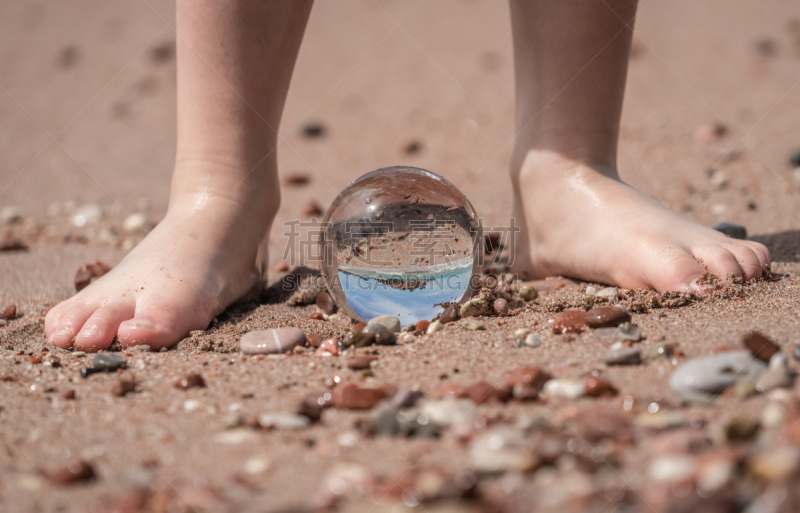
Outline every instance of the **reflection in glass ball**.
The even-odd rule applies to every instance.
[[[411,167],[392,167],[377,170],[360,177],[343,190],[329,208],[324,221],[321,241],[323,258],[322,269],[329,291],[339,306],[352,318],[365,321],[381,315],[397,316],[404,326],[422,319],[433,319],[448,303],[464,301],[474,288],[474,279],[480,268],[480,256],[483,250],[481,225],[473,207],[464,195],[449,181],[429,171]]]

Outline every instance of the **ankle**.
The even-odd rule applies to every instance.
[[[517,146],[514,150],[512,157],[510,170],[513,185],[519,190],[521,183],[530,180],[561,180],[573,176],[582,176],[588,178],[599,175],[619,180],[615,164],[612,159],[596,156],[590,152],[582,151],[557,151],[552,149],[531,147],[524,150]]]

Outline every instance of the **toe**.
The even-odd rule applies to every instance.
[[[735,257],[740,267],[742,277],[745,281],[762,276],[763,268],[759,258],[753,249],[745,245],[735,245],[727,248]]]
[[[646,260],[654,264],[648,270],[649,279],[646,280],[651,286],[660,292],[668,291],[673,292],[701,291],[696,281],[704,275],[706,271],[697,261],[694,257],[684,250],[671,248],[667,254],[662,254],[662,258],[650,258]]]
[[[84,324],[87,319],[92,315],[98,306],[92,304],[77,307],[67,310],[54,318],[48,339],[49,342],[54,344],[59,347],[66,349],[72,346],[73,340]]]
[[[134,303],[125,303],[105,306],[98,309],[87,319],[82,328],[75,338],[75,346],[82,350],[91,352],[104,349],[110,346],[117,333],[120,323],[133,317],[134,311]]]
[[[705,266],[708,271],[713,274],[720,280],[726,282],[728,275],[732,274],[737,277],[742,277],[742,270],[737,259],[732,252],[723,247],[717,246],[696,249],[693,253],[695,257]]]
[[[154,301],[143,301],[136,309],[135,316],[130,320],[121,323],[117,335],[120,342],[123,346],[141,345],[148,345],[155,350],[173,345],[186,335],[190,330],[206,328],[213,315],[210,311],[206,311],[201,307],[196,307],[193,300],[192,307],[188,308],[181,302],[180,298],[166,298],[160,297]],[[186,311],[192,312],[187,316]]]
[[[768,248],[762,244],[754,241],[745,241],[748,246],[752,249],[757,256],[761,265],[762,273],[766,273],[770,271],[771,261],[771,256],[770,252]]]

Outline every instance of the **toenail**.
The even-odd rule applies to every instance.
[[[79,336],[86,338],[87,337],[94,337],[98,335],[99,335],[99,330],[95,328],[89,328],[82,330],[79,334]]]
[[[699,294],[705,294],[713,291],[717,289],[717,285],[706,283],[697,283],[705,277],[701,277],[694,280],[690,283],[690,290],[695,292]]]
[[[54,338],[57,337],[61,338],[63,336],[72,336],[74,331],[70,328],[65,328],[55,333],[51,336]]]
[[[134,319],[132,320],[126,321],[126,324],[134,326],[139,326],[154,329],[155,325],[150,321],[145,319]]]

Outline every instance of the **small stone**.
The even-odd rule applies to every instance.
[[[424,320],[422,320],[417,321],[417,322],[414,326],[416,332],[426,333],[431,324],[430,321],[422,319]]]
[[[148,232],[152,227],[143,213],[136,213],[131,215],[130,215],[124,220],[123,227],[124,231],[129,234],[142,233]]]
[[[103,370],[110,372],[114,372],[121,367],[127,367],[127,360],[120,355],[114,354],[99,353],[94,355],[92,362],[93,368]]]
[[[245,425],[245,419],[240,413],[234,412],[229,415],[225,420],[223,425],[224,429],[234,429]]]
[[[757,331],[753,331],[744,336],[743,343],[755,358],[768,363],[774,354],[780,351],[780,347],[767,337]]]
[[[506,472],[525,472],[533,470],[541,463],[524,431],[512,427],[502,426],[489,429],[474,440],[470,447],[469,454],[470,468],[477,472],[491,474]]]
[[[663,430],[680,428],[688,424],[689,418],[683,413],[678,411],[664,410],[653,412],[645,412],[638,415],[634,420],[634,424],[640,427],[659,430]]]
[[[608,287],[600,290],[595,294],[596,297],[601,298],[608,298],[609,301],[619,301],[619,294],[616,289],[617,288],[612,287]]]
[[[242,336],[239,343],[240,349],[244,354],[281,354],[292,349],[296,345],[304,345],[306,341],[306,336],[303,330],[291,327],[252,331]]]
[[[744,378],[736,381],[734,389],[736,397],[740,399],[746,399],[758,393],[758,390],[756,384],[753,380],[748,378]]]
[[[184,401],[183,406],[185,411],[187,412],[191,412],[197,410],[201,405],[200,401],[195,400],[191,399],[193,400],[188,400]]]
[[[436,320],[429,325],[426,331],[427,334],[432,334],[442,329],[443,328],[442,323],[438,320]]]
[[[324,315],[320,312],[314,312],[308,315],[309,320],[310,319],[315,320],[322,320],[324,319]]]
[[[559,397],[573,399],[581,397],[585,395],[585,383],[583,382],[573,381],[561,379],[551,379],[544,384],[542,395],[549,397]]]
[[[375,344],[375,333],[362,331],[357,331],[353,329],[344,337],[342,344],[346,347],[351,347],[360,348]],[[385,329],[381,331],[389,331]]]
[[[306,346],[313,348],[318,348],[323,340],[322,336],[318,334],[307,335],[306,342]]]
[[[783,388],[790,387],[793,381],[792,376],[787,368],[783,367],[777,368],[770,368],[762,374],[759,377],[756,382],[756,387],[758,391],[764,393],[775,388]]]
[[[316,201],[310,199],[305,205],[302,210],[303,215],[306,217],[317,217],[321,216],[324,212],[323,207],[319,205]]]
[[[763,481],[770,482],[787,482],[798,475],[798,471],[800,471],[800,451],[795,447],[783,447],[779,449],[774,449],[756,454],[749,458],[747,462],[747,468],[750,474]]]
[[[50,483],[54,485],[61,486],[70,485],[90,481],[96,478],[96,474],[92,465],[82,460],[75,459],[70,461],[63,467],[51,473],[47,476]]]
[[[283,430],[298,429],[307,427],[311,422],[309,418],[303,415],[280,412],[261,414],[258,419],[258,423],[262,428]]]
[[[776,368],[783,368],[788,369],[789,365],[788,358],[782,352],[777,352],[770,358],[769,363],[769,368],[775,369]]]
[[[747,239],[747,231],[745,227],[741,225],[736,224],[727,222],[723,222],[714,227],[714,231],[715,230],[724,234],[731,238],[736,239],[742,240]]]
[[[659,342],[650,347],[647,352],[645,358],[648,361],[652,361],[664,358],[669,358],[671,355],[671,351],[669,346],[664,342]]]
[[[396,338],[399,343],[404,345],[413,343],[416,341],[416,337],[411,333],[402,333]]]
[[[593,376],[588,378],[585,384],[585,394],[592,397],[597,397],[614,396],[619,392],[617,390],[613,385],[610,380],[600,376]]]
[[[74,400],[76,395],[76,393],[74,389],[69,389],[62,394],[62,398],[66,399],[67,400]]]
[[[123,397],[129,393],[135,392],[138,384],[134,381],[121,379],[111,388],[111,394],[118,397]]]
[[[502,298],[499,298],[494,301],[493,306],[494,311],[499,315],[503,316],[509,313],[509,306],[506,300]]]
[[[81,351],[74,351],[70,353],[72,357],[80,358],[84,357],[86,354],[85,352]]]
[[[414,406],[419,398],[422,397],[422,392],[418,390],[408,389],[400,389],[391,400],[391,404],[392,404],[400,408],[409,408]]]
[[[518,291],[521,298],[526,301],[531,301],[537,299],[539,294],[537,289],[530,285],[521,285]]]
[[[14,303],[5,307],[2,312],[2,316],[6,318],[8,320],[13,320],[16,318],[17,312],[17,307]]]
[[[520,328],[516,330],[515,330],[513,334],[514,338],[521,339],[523,339],[529,335],[532,331],[531,329],[525,328]]]
[[[394,404],[388,403],[384,403],[377,406],[373,412],[371,418],[371,433],[376,436],[381,436],[394,437],[400,435],[407,435],[402,424],[398,418],[400,413],[400,408]]]
[[[371,363],[375,358],[370,356],[364,355],[352,357],[347,360],[347,367],[353,370],[359,370],[366,369],[370,368]]]
[[[336,304],[330,294],[326,291],[319,293],[316,298],[315,302],[318,309],[323,313],[327,315],[331,315],[335,313],[337,309]]]
[[[180,389],[186,389],[198,387],[199,388],[205,387],[205,382],[200,374],[193,373],[181,376],[175,381],[174,386]]]
[[[486,329],[484,325],[481,321],[475,320],[466,320],[461,323],[461,327],[466,330],[473,331],[481,330]]]
[[[383,326],[388,330],[395,333],[400,332],[401,326],[400,320],[397,317],[389,315],[384,315],[369,320],[366,327],[377,325]]]
[[[441,400],[426,402],[422,407],[421,413],[426,416],[429,422],[440,428],[446,429],[462,422],[469,421],[475,418],[477,414],[474,404],[470,400],[464,399],[446,398]]]
[[[28,359],[29,363],[34,364],[39,364],[43,363],[43,357],[39,356],[30,356]]]
[[[727,132],[727,128],[725,125],[718,123],[711,123],[709,124],[704,124],[697,127],[694,133],[694,137],[696,141],[705,144],[713,143],[723,136]]]
[[[493,402],[506,402],[511,396],[510,390],[505,388],[496,388],[485,381],[481,381],[464,387],[459,391],[458,396],[467,398],[476,404],[481,404]]]
[[[341,356],[341,349],[337,338],[330,338],[332,339],[327,339],[320,343],[320,345],[314,353],[314,357],[322,357]]]
[[[72,217],[73,223],[76,227],[82,227],[88,224],[94,223],[103,218],[103,208],[96,204],[88,204],[79,208]]]
[[[666,483],[683,482],[689,479],[695,473],[697,466],[694,458],[688,455],[678,454],[663,454],[656,457],[650,461],[648,472],[649,476],[655,481],[660,481]]]
[[[512,388],[517,385],[522,385],[530,387],[538,392],[542,390],[546,382],[552,379],[552,375],[539,367],[533,366],[524,366],[514,368],[505,379],[504,383],[504,387],[508,389]]]
[[[591,406],[581,410],[574,416],[570,422],[573,426],[584,439],[589,442],[596,442],[605,438],[618,439],[623,437],[627,432],[629,428],[629,424],[628,419],[617,405],[606,401],[599,401]]]
[[[89,285],[98,278],[109,272],[111,268],[106,264],[98,260],[98,261],[80,266],[75,276],[75,285],[76,291],[80,291]]]
[[[585,313],[585,321],[587,325],[593,328],[610,327],[614,327],[631,320],[631,315],[625,308],[618,306],[598,306]]]
[[[744,442],[754,439],[760,428],[760,424],[758,420],[744,417],[737,417],[732,419],[726,424],[725,429],[726,440],[729,442]]]
[[[443,311],[440,315],[439,322],[442,324],[447,324],[455,321],[458,319],[459,311],[459,306],[456,304],[451,304],[443,310]]]
[[[61,359],[58,357],[51,357],[49,361],[50,365],[54,368],[59,368],[61,365]]]
[[[325,136],[327,131],[325,126],[321,123],[317,122],[309,122],[304,125],[302,131],[305,138],[311,139],[320,138]]]
[[[473,317],[478,316],[486,315],[490,312],[490,307],[486,297],[482,295],[479,295],[462,304],[459,310],[459,314],[461,318]]]
[[[626,322],[621,324],[617,328],[617,336],[620,340],[625,341],[637,342],[641,340],[642,336],[640,326]]]
[[[754,359],[749,351],[744,350],[726,352],[690,360],[680,366],[675,370],[670,378],[670,386],[673,391],[686,401],[693,402],[705,403],[712,399],[726,388],[734,384],[738,379],[746,379],[757,380],[766,369],[767,365],[758,359]]]
[[[331,393],[331,400],[332,404],[340,408],[355,410],[371,409],[373,407],[385,397],[385,392],[383,389],[371,388],[361,388],[354,384],[348,384],[336,387]]]
[[[554,334],[564,334],[562,333],[575,334],[580,333],[587,328],[586,320],[586,312],[579,310],[568,310],[556,317],[553,323],[552,329]]]
[[[637,365],[641,363],[641,351],[636,348],[630,348],[625,347],[613,350],[604,356],[603,360],[608,365]]]
[[[523,341],[523,345],[528,347],[535,348],[541,346],[542,342],[541,338],[533,333],[529,333]]]
[[[310,178],[308,174],[304,173],[297,172],[289,174],[285,179],[284,183],[291,186],[300,186],[308,184],[310,182]]]
[[[397,336],[393,332],[386,330],[382,330],[374,334],[374,340],[376,345],[395,345],[397,341]],[[404,332],[405,337],[411,334],[405,333]]]
[[[23,219],[23,218],[18,208],[13,206],[6,206],[0,210],[0,224],[6,225],[10,225],[20,223]]]
[[[597,294],[597,290],[595,287],[591,286],[587,286],[585,293],[586,295],[590,296],[594,296]]]

